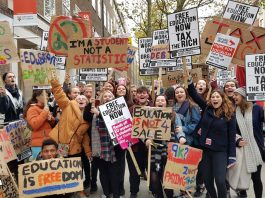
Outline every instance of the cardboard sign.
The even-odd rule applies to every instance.
[[[193,64],[192,67],[192,69],[201,68],[202,72],[202,78],[206,80],[209,80],[209,69],[208,65],[204,64]]]
[[[77,39],[90,38],[92,35],[92,27],[91,23],[87,20],[78,17],[60,16],[53,16],[51,20],[50,28],[49,31],[48,46],[48,50],[53,53],[57,55],[66,56],[68,55],[68,42],[69,38],[74,39],[72,38]]]
[[[128,45],[128,51],[127,60],[127,64],[132,64],[134,60],[136,53],[138,49],[138,48],[131,45]]]
[[[123,97],[120,97],[116,99],[104,104],[99,106],[99,109],[103,118],[113,143],[115,145],[119,144],[120,145],[122,149],[126,149],[132,145],[138,142],[138,139],[132,138],[131,139],[132,129],[132,118],[128,108],[126,102]]]
[[[161,30],[157,30],[153,31],[152,40],[152,46],[163,44],[168,44],[169,42],[168,29],[163,29]]]
[[[7,176],[9,175],[7,168],[7,164],[6,163],[3,159],[2,157],[4,156],[0,156],[0,179],[2,175],[3,177],[4,175]]]
[[[13,0],[13,12],[14,10],[13,26],[31,26],[38,25],[37,14],[37,0],[22,0],[24,1],[18,0]]]
[[[164,188],[169,189],[175,189],[173,190],[179,189],[185,191],[194,191],[196,184],[196,177],[197,169],[198,165],[201,160],[202,156],[202,150],[191,147],[186,145],[182,145],[175,143],[169,143],[168,146],[167,153],[168,151],[168,156],[163,178],[163,184]]]
[[[0,178],[2,185],[0,185],[0,198],[19,198],[18,192],[16,187],[13,181],[12,180],[11,176],[9,175],[6,176],[0,175]]]
[[[82,81],[107,81],[108,75],[107,77],[108,71],[106,68],[98,68],[90,69],[86,68],[88,69],[80,69],[79,72],[79,80]]]
[[[247,100],[250,101],[265,100],[265,74],[264,76],[265,70],[265,54],[255,54],[253,55],[246,55],[246,62],[245,66],[246,78],[246,86]]]
[[[172,108],[153,107],[143,106],[136,106],[134,107],[133,116],[133,128],[132,137],[135,138],[145,138],[143,139],[149,138],[157,140],[170,140],[171,134],[170,135],[171,122],[171,118]]]
[[[0,155],[1,155],[3,160],[7,163],[13,160],[16,160],[17,158],[17,156],[13,147],[11,143],[11,141],[10,137],[4,129],[0,129]]]
[[[200,68],[195,68],[197,69],[192,69],[190,70],[190,74],[192,77],[194,83],[196,83],[200,80],[203,79],[202,76],[202,69]]]
[[[212,66],[222,69],[227,70],[229,65],[231,62],[237,48],[239,42],[239,38],[218,33],[215,38],[214,43],[213,43],[209,54],[206,60],[206,64]]]
[[[67,68],[103,68],[118,67],[122,67],[127,66],[128,42],[128,38],[91,38],[93,39],[74,40],[70,40],[68,44],[68,51]]]
[[[235,21],[248,24],[251,25],[255,22],[256,17],[259,10],[259,7],[253,6],[246,4],[241,3],[229,0],[224,13],[223,18],[229,19]]]
[[[151,53],[152,39],[153,38],[139,38],[139,58],[140,70],[145,69],[151,68],[150,67]]]
[[[200,40],[199,30],[198,15],[197,8],[194,8],[186,10],[179,12],[167,15],[168,21],[169,39],[170,47],[170,51],[172,55],[172,57],[180,57],[187,56],[196,55],[201,53],[200,46]]]
[[[22,75],[24,82],[25,85],[30,87],[35,86],[33,85],[38,86],[49,85],[49,76],[51,76],[51,73],[55,71],[56,57],[54,54],[47,52],[37,50],[25,49],[20,49],[21,65],[22,71]]]
[[[18,161],[20,161],[29,157],[32,155],[31,146],[31,131],[27,126],[27,124],[25,120],[20,120],[18,121],[12,122],[10,123],[4,128],[7,133],[9,134],[11,142],[16,153]]]
[[[151,61],[154,61],[162,59],[164,60],[165,59],[170,59],[169,45],[167,44],[160,44],[158,45],[152,46],[151,49]]]
[[[18,169],[19,175],[19,195],[24,198],[31,197],[39,197],[47,195],[61,194],[79,191],[83,191],[83,179],[82,162],[80,157],[75,158],[70,158],[62,159],[64,158],[57,159],[53,159],[37,161],[20,165]]]
[[[18,62],[19,60],[19,58],[17,54],[17,50],[14,41],[12,33],[11,35],[11,30],[8,22],[6,21],[0,21],[0,65],[8,64],[14,62]]]
[[[48,42],[49,32],[47,31],[43,31],[41,43],[40,50],[42,51],[46,51],[47,49]]]
[[[265,29],[260,27],[255,27],[245,24],[237,22],[232,21],[227,19],[222,19],[222,20],[218,17],[214,17],[213,20],[209,20],[206,24],[201,38],[202,53],[207,56],[211,48],[211,46],[215,39],[216,33],[221,33],[226,34],[229,28],[231,33],[228,35],[235,37],[240,38],[240,42],[233,58],[232,63],[240,65],[244,65],[245,55],[250,54],[256,54],[265,52],[265,45],[263,44],[265,41]]]

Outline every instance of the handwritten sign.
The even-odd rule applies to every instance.
[[[48,77],[52,74],[51,73],[55,71],[56,57],[55,55],[48,52],[41,51],[37,50],[25,49],[20,49],[22,75],[25,85],[32,87],[33,85],[38,86],[49,85],[49,81]]]
[[[246,87],[247,99],[248,101],[265,100],[265,74],[264,76],[265,70],[265,54],[255,54],[253,55],[246,55],[246,62],[245,66],[246,72]]]
[[[168,44],[169,42],[168,29],[164,29],[160,30],[157,30],[153,31],[152,42],[152,44],[153,46],[163,44]]]
[[[202,74],[202,79],[208,80],[209,78],[209,69],[208,65],[204,64],[193,64],[192,67],[192,69],[201,68]]]
[[[180,57],[187,56],[196,55],[201,53],[200,46],[200,40],[198,20],[198,15],[197,8],[193,8],[191,9],[190,9],[168,15],[168,23],[170,50],[172,57]]]
[[[0,65],[8,64],[14,62],[19,62],[19,58],[17,54],[17,51],[11,31],[9,24],[7,21],[0,21]]]
[[[123,97],[120,97],[116,99],[104,104],[104,105],[99,106],[99,109],[106,125],[111,138],[114,145],[119,144],[121,144],[120,145],[122,149],[126,149],[130,146],[138,142],[138,139],[132,138],[131,139],[132,129],[132,118],[128,108],[126,102]]]
[[[70,40],[68,44],[68,51],[67,68],[101,68],[118,67],[122,67],[127,66],[128,42],[128,38],[95,38],[91,39],[75,40]]]
[[[202,150],[197,149],[186,145],[182,145],[175,143],[169,143],[168,146],[168,156],[166,165],[163,178],[163,186],[167,189],[174,189],[174,190],[178,189],[186,191],[192,191],[195,189],[196,183],[196,176],[198,163],[199,163],[202,157]]]
[[[131,45],[128,45],[128,49],[127,60],[127,65],[123,67],[114,67],[116,70],[121,71],[128,71],[129,67],[131,66],[135,59],[135,55],[138,49],[138,48]]]
[[[6,132],[9,134],[11,142],[16,153],[18,160],[19,161],[20,161],[27,158],[31,156],[32,154],[30,147],[31,141],[31,131],[27,126],[27,124],[25,120],[20,120],[18,121],[12,122],[10,123],[6,126],[5,127]]]
[[[11,143],[10,137],[4,129],[0,129],[0,155],[1,155],[3,160],[7,163],[13,160],[16,160],[17,158],[15,151]]]
[[[53,53],[57,55],[67,56],[68,54],[68,42],[69,38],[74,39],[72,38],[78,39],[89,38],[93,35],[91,34],[92,30],[92,26],[91,23],[87,20],[77,17],[62,16],[58,16],[56,17],[52,17],[49,31],[48,46],[48,50]]]
[[[229,19],[235,21],[243,23],[248,23],[246,24],[252,25],[255,21],[257,14],[259,10],[259,7],[253,6],[246,4],[241,3],[229,0],[224,13],[223,18]]]
[[[135,138],[149,138],[157,140],[170,140],[171,134],[170,135],[171,121],[171,116],[172,110],[171,108],[153,107],[140,106],[136,106],[134,107],[133,116],[133,128],[132,137]]]
[[[215,38],[214,43],[213,43],[209,54],[206,60],[206,64],[212,66],[222,69],[227,70],[229,65],[231,62],[234,55],[239,42],[239,38],[234,37],[223,34],[218,33]]]
[[[207,56],[208,55],[217,33],[221,33],[226,34],[229,28],[230,30],[230,36],[236,37],[240,39],[238,47],[232,60],[232,63],[240,65],[244,65],[245,55],[250,54],[257,54],[265,52],[265,45],[263,44],[265,41],[265,29],[260,27],[254,27],[253,25],[250,30],[250,25],[232,21],[227,19],[222,19],[222,20],[218,17],[213,17],[213,20],[209,20],[206,24],[201,39],[202,53]]]
[[[19,198],[19,197],[16,186],[15,185],[10,175],[6,176],[0,175],[0,180],[2,184],[1,186],[0,184],[0,198]]]
[[[20,197],[39,197],[47,195],[60,194],[79,191],[83,190],[83,179],[82,162],[80,157],[77,158],[55,159],[36,161],[29,163],[19,165],[19,193]]]
[[[139,58],[140,70],[142,69],[146,69],[150,68],[151,53],[152,39],[153,38],[139,38]]]

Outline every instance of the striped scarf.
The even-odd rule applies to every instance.
[[[247,140],[247,144],[243,147],[246,158],[247,169],[248,173],[252,173],[257,171],[257,166],[262,164],[262,160],[260,152],[257,144],[254,137],[252,117],[252,105],[245,113],[245,115],[243,115],[239,107],[236,108],[236,117],[237,121],[242,137],[246,142]]]

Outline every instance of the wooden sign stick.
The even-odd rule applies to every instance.
[[[162,80],[161,82],[162,76],[162,67],[159,68],[159,71],[158,84],[159,82],[157,90],[157,95],[160,95],[160,91],[162,84]]]
[[[148,149],[148,160],[147,175],[147,187],[151,186],[150,185],[150,175],[151,161],[151,144],[149,144]]]
[[[187,67],[186,61],[186,57],[182,57],[183,69],[183,77],[184,87],[187,88],[188,88],[187,79],[187,72],[186,65]]]
[[[44,101],[44,107],[47,106],[48,106],[47,98],[47,94],[45,90],[42,91],[42,92],[44,99],[43,103]]]
[[[141,175],[141,172],[135,157],[133,152],[131,148],[132,147],[128,147],[127,150],[129,151],[130,155],[135,167],[138,174],[139,175]]]
[[[206,100],[207,102],[210,98],[210,95],[212,91],[212,87],[209,83],[209,90],[207,94]],[[219,69],[215,68],[214,74],[211,79],[216,79],[216,77],[218,70]],[[210,83],[211,83],[211,82],[210,81]]]

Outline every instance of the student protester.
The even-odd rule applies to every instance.
[[[146,144],[147,148],[150,144],[155,145],[151,147],[151,160],[150,181],[150,188],[155,198],[164,198],[162,184],[164,168],[165,168],[167,157],[167,141],[163,140],[162,141],[156,140],[148,139],[146,140]],[[171,137],[170,141],[173,142],[178,142],[181,144],[185,144],[186,140],[185,135],[181,129],[181,122],[180,118],[176,113],[174,117],[172,111],[172,119],[173,130],[171,130]],[[155,107],[167,107],[167,101],[165,96],[163,95],[158,95],[154,101]],[[167,198],[173,198],[173,190],[169,189],[164,189]]]
[[[103,87],[104,92],[105,91],[109,90],[110,91],[114,94],[115,92],[115,84],[109,81],[107,83],[106,81]]]
[[[223,90],[226,95],[230,100],[234,105],[234,100],[233,98],[234,92],[238,87],[238,82],[235,80],[232,79],[228,80],[225,82]]]
[[[265,148],[264,147],[263,127],[264,117],[264,112],[262,108],[258,105],[247,102],[246,97],[246,93],[245,88],[237,88],[234,92],[233,98],[235,102],[236,106],[237,135],[237,146],[243,148],[243,157],[239,163],[246,168],[241,168],[240,175],[230,178],[230,182],[239,180],[244,182],[240,184],[247,187],[243,190],[238,187],[237,192],[238,197],[247,197],[247,193],[245,189],[249,188],[250,179],[252,179],[254,188],[255,198],[262,198],[263,186],[261,178],[261,171],[263,162],[262,159],[262,152],[264,153]],[[237,171],[238,166],[229,171]],[[241,163],[245,163],[244,165]]]
[[[207,103],[197,92],[193,85],[192,80],[189,80],[188,92],[194,101],[199,105],[203,112],[202,118],[200,122],[199,129],[197,133],[199,134],[199,144],[203,151],[202,163],[203,169],[208,171],[204,172],[206,188],[212,198],[227,198],[226,175],[227,169],[234,165],[236,161],[236,149],[235,143],[236,125],[236,121],[234,113],[234,108],[232,103],[227,97],[224,93],[218,90],[214,90],[210,95],[210,101]],[[215,187],[215,183],[217,188],[217,193]]]
[[[137,86],[135,85],[131,85],[131,86],[130,90],[133,103],[134,103],[138,102],[136,100],[136,96]]]
[[[140,177],[137,172],[133,162],[129,153],[126,154],[126,155],[129,172],[130,192],[131,193],[130,198],[136,198],[139,191],[140,179]],[[145,170],[147,167],[147,150],[144,143],[140,140],[139,142],[131,147],[135,157],[140,169],[142,172],[142,174],[145,174]],[[153,104],[149,101],[148,100],[149,96],[149,92],[148,88],[147,88],[143,86],[137,88],[137,95],[136,93],[137,103],[134,105],[147,106],[153,106]],[[133,108],[134,106],[133,105],[130,109],[131,114],[133,112]]]
[[[197,80],[199,81],[197,82],[195,87],[198,93],[199,94],[206,100],[209,89],[208,90],[207,82],[203,79],[199,79],[201,80]]]
[[[41,149],[42,142],[46,139],[49,138],[49,134],[52,129],[55,125],[55,119],[50,111],[47,102],[47,93],[42,90],[34,90],[31,98],[28,102],[25,107],[24,113],[24,117],[32,131],[32,136],[31,147],[32,153],[31,160],[35,160]]]
[[[53,129],[50,133],[50,137],[58,143],[60,147],[64,149],[68,157],[80,157],[82,150],[83,148],[88,159],[91,159],[91,150],[89,142],[90,142],[89,137],[87,132],[89,125],[87,121],[83,117],[85,107],[88,102],[86,97],[82,95],[78,95],[74,100],[69,100],[57,79],[54,76],[51,81],[52,91],[57,102],[59,106],[62,110],[62,114],[60,119],[57,125]],[[85,197],[84,192],[80,192],[80,196]]]
[[[81,96],[82,95],[84,95],[85,89],[85,83],[80,81],[77,83],[78,88],[79,88]]]
[[[112,141],[108,132],[107,128],[103,119],[98,110],[94,107],[91,112],[97,115],[97,128],[100,136],[101,150],[100,158],[98,163],[100,174],[100,180],[105,197],[109,198],[112,192],[112,198],[120,198],[120,185],[121,165],[121,161],[124,154],[124,150],[119,145],[113,146]],[[102,105],[114,99],[115,97],[111,91],[107,90],[102,93],[100,100],[100,104]]]

